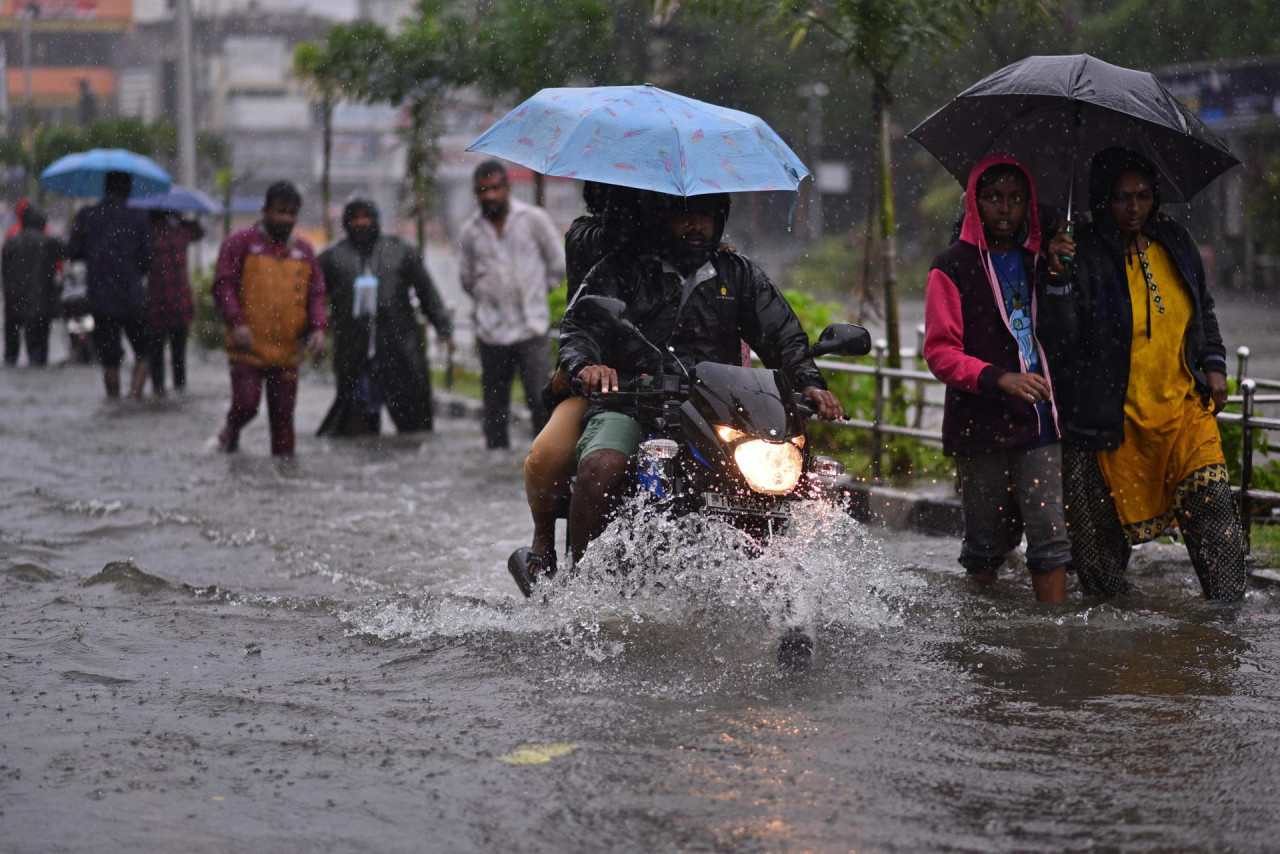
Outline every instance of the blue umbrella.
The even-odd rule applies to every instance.
[[[150,158],[122,149],[94,149],[87,151],[68,155],[58,160],[41,173],[41,183],[46,189],[75,198],[97,198],[104,195],[104,177],[107,172],[116,171],[127,172],[133,176],[133,194],[138,195],[152,195],[168,191],[172,183],[170,176]]]
[[[131,197],[128,203],[129,207],[147,210],[156,210],[219,215],[223,213],[223,206],[218,201],[199,190],[179,185],[173,185],[168,192],[152,195]]]
[[[725,192],[776,190],[795,191],[809,171],[767,123],[752,114],[713,105],[646,85],[578,88],[550,88],[541,90],[487,130],[466,150],[497,156],[550,176],[575,178],[683,196]]]

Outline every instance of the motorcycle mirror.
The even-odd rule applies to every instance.
[[[849,323],[835,323],[825,328],[817,341],[810,349],[811,356],[817,358],[828,355],[851,356],[865,355],[871,351],[872,346],[870,333],[863,327]]]
[[[592,295],[585,295],[578,298],[573,305],[574,311],[580,315],[587,324],[611,331],[616,331],[624,325],[625,302],[615,298]]]

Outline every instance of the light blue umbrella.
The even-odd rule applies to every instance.
[[[59,159],[41,173],[41,184],[45,189],[76,198],[97,198],[104,195],[104,177],[107,172],[116,171],[127,172],[133,176],[133,194],[141,196],[167,192],[172,184],[170,176],[150,158],[122,149],[93,149],[89,151],[71,154]]]
[[[157,210],[218,215],[223,213],[223,206],[217,200],[197,189],[179,185],[173,185],[168,192],[140,197],[132,196],[127,203],[129,207],[147,210]]]
[[[713,105],[647,85],[579,88],[550,88],[541,90],[487,130],[467,149],[511,161],[547,175],[587,180],[682,196],[724,192],[781,190],[797,192],[800,181],[810,173],[784,141],[760,118],[740,111]]]

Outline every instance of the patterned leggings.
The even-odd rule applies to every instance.
[[[1093,451],[1063,445],[1063,473],[1066,521],[1072,548],[1073,563],[1083,592],[1090,595],[1112,596],[1129,592],[1132,588],[1124,576],[1130,554],[1131,541],[1119,519],[1111,493]],[[1242,528],[1223,465],[1202,468],[1180,482],[1175,490],[1175,513],[1193,565],[1207,600],[1236,601],[1244,597],[1247,584]]]

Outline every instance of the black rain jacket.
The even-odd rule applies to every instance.
[[[433,425],[431,380],[426,356],[424,332],[410,299],[410,291],[415,292],[422,311],[443,338],[452,335],[451,316],[416,251],[400,238],[380,235],[370,256],[378,281],[375,332],[379,383],[388,413],[399,432],[430,430]],[[348,238],[323,251],[317,259],[323,271],[330,308],[329,324],[334,336],[334,368],[338,397],[320,426],[317,435],[341,435],[358,381],[369,367],[370,319],[353,317],[355,279],[362,274],[366,260]]]
[[[808,352],[809,339],[783,295],[758,266],[741,254],[723,248],[687,279],[656,256],[616,252],[605,257],[588,273],[580,293],[618,298],[628,304],[624,316],[665,353],[663,357],[634,336],[612,334],[583,322],[576,309],[577,302],[568,309],[561,323],[560,366],[572,379],[587,365],[604,364],[618,370],[621,380],[641,374],[681,373],[677,358],[688,370],[701,361],[741,365],[740,340],[745,340],[768,367],[781,370],[796,392],[810,386],[826,389],[826,384]]]
[[[1065,440],[1092,450],[1114,450],[1124,439],[1124,408],[1130,369],[1134,311],[1145,312],[1147,307],[1131,305],[1123,249],[1119,235],[1095,207],[1095,222],[1081,229],[1077,237],[1077,253],[1073,271],[1077,329],[1071,330],[1072,344],[1064,349],[1069,356],[1056,374],[1055,390],[1059,395],[1059,420]],[[1203,402],[1208,406],[1209,394],[1205,370],[1227,373],[1225,350],[1198,246],[1185,228],[1173,221],[1157,219],[1153,213],[1142,232],[1169,250],[1192,296],[1195,311],[1185,333],[1184,358]]]

